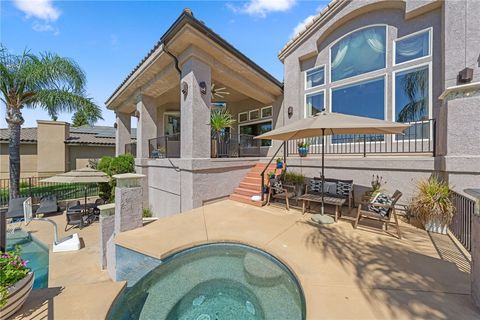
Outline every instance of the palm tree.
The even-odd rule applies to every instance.
[[[237,122],[233,118],[231,114],[225,109],[218,109],[212,111],[211,114],[210,122],[212,131],[217,135],[223,130],[223,129],[232,127],[235,122]]]
[[[74,114],[72,118],[72,124],[74,127],[78,127],[86,125],[94,125],[97,121],[101,119],[103,120],[100,109],[98,108],[94,105],[91,105],[93,106],[82,108],[81,110],[77,110]]]
[[[31,109],[38,108],[46,110],[50,116],[56,116],[61,112],[72,112],[84,109],[96,110],[97,114],[101,114],[100,108],[89,98],[85,94],[86,77],[83,71],[73,60],[50,53],[35,55],[25,50],[21,55],[11,54],[6,48],[0,45],[0,100],[6,105],[6,120],[9,130],[9,144],[10,198],[19,197],[20,161],[20,139],[21,125],[25,122],[21,112],[23,108]]]

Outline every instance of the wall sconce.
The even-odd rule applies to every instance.
[[[205,82],[203,81],[199,83],[200,89],[201,94],[205,95],[207,92],[207,86]]]
[[[181,87],[181,91],[184,96],[185,99],[188,94],[188,84],[186,82],[182,82]]]
[[[288,108],[288,117],[291,118],[293,114],[293,108],[294,107],[290,106]]]
[[[140,113],[137,109],[134,113],[134,118],[135,116],[138,120],[140,116]]]
[[[458,82],[463,83],[468,83],[472,81],[473,77],[473,69],[467,67],[460,71],[458,77]]]
[[[116,121],[114,124],[114,129],[117,129],[118,125]]]

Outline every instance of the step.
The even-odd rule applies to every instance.
[[[250,172],[252,171],[248,172],[246,176],[244,177],[260,178],[261,178],[261,177],[260,173],[262,172]]]
[[[251,189],[247,188],[237,187],[234,191],[235,194],[245,195],[247,196],[260,195],[260,190]]]
[[[237,194],[231,194],[229,198],[232,200],[242,203],[243,203],[259,207],[263,206],[261,201],[252,201],[250,196],[241,195]]]
[[[245,176],[247,177],[243,178],[242,182],[250,183],[255,184],[261,184],[261,182],[262,180],[260,176],[256,177],[251,177]]]
[[[240,182],[239,187],[241,188],[253,190],[257,190],[259,193],[261,190],[261,184],[255,183],[242,182],[244,181]]]

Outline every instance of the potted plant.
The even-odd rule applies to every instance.
[[[20,251],[18,247],[14,250],[1,253],[0,258],[0,313],[5,319],[12,315],[21,308],[33,287],[34,279],[34,273],[26,266],[28,261],[24,260],[20,258]]]
[[[452,220],[455,213],[455,208],[451,200],[451,191],[449,185],[445,182],[440,180],[435,176],[433,176],[428,179],[420,181],[417,186],[417,193],[412,199],[410,206],[410,210],[416,215],[427,231],[444,234],[446,234],[448,226]]]
[[[304,141],[299,141],[297,144],[298,152],[300,157],[305,157],[307,156],[310,144]]]
[[[374,199],[383,189],[382,187],[387,183],[383,178],[382,176],[377,175],[373,175],[372,177],[371,186],[371,190],[370,190],[365,193],[365,197],[369,199],[366,200],[370,201]]]
[[[295,192],[296,196],[300,196],[304,194],[305,178],[304,174],[300,174],[295,172],[287,171],[285,174],[284,178],[285,184],[291,185],[295,187]]]
[[[220,135],[222,131],[226,128],[231,128],[236,121],[230,113],[225,109],[216,109],[211,111],[210,122],[212,133],[211,156],[216,158],[218,155],[217,144],[217,140],[219,140]]]
[[[283,162],[281,158],[277,158],[276,161],[276,168],[278,169],[282,169],[283,167]]]

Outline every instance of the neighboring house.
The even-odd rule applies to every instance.
[[[458,191],[480,185],[480,145],[479,112],[474,108],[480,104],[480,44],[478,40],[480,1],[350,1],[333,1],[299,34],[280,51],[279,58],[284,64],[284,81],[283,85],[195,18],[189,10],[185,10],[148,54],[121,84],[105,104],[117,114],[117,153],[123,153],[129,142],[131,116],[138,116],[137,172],[147,174],[145,206],[150,206],[158,217],[196,208],[206,202],[228,196],[257,161],[268,161],[281,143],[266,141],[258,142],[250,137],[326,109],[330,111],[411,123],[412,127],[403,136],[387,135],[365,136],[335,136],[327,138],[327,177],[354,179],[357,199],[370,187],[372,174],[382,175],[387,182],[386,189],[391,192],[398,188],[405,194],[404,201],[412,194],[416,181],[436,173],[448,178]],[[288,153],[288,167],[310,176],[318,176],[320,139],[311,139],[310,156],[299,159],[294,142],[290,142],[279,154]],[[209,124],[212,102],[223,102],[238,121],[233,128],[212,139]],[[250,175],[237,191],[248,196],[247,187],[260,179]],[[209,90],[212,84],[230,93],[222,97]]]
[[[99,159],[103,156],[115,156],[115,127],[93,126],[71,127],[69,123],[58,121],[48,121],[38,120],[36,128],[22,128],[20,149],[21,157],[21,177],[43,177],[84,167],[88,164],[89,160]],[[8,129],[0,129],[0,179],[9,179],[9,161],[8,144],[9,136]]]

